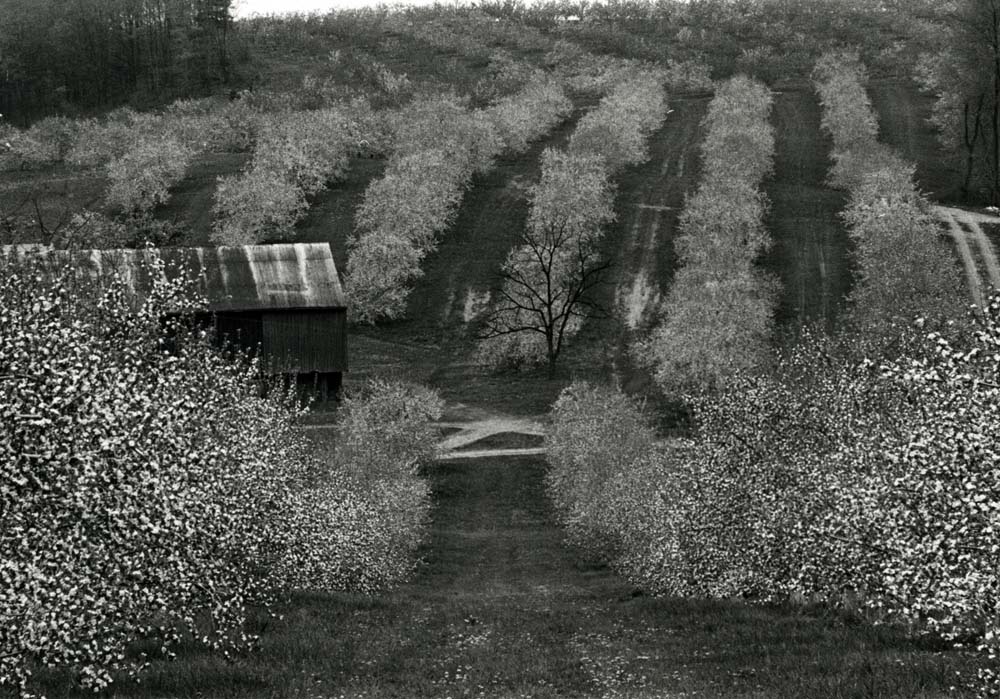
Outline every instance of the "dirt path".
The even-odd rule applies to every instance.
[[[765,182],[765,190],[772,204],[765,223],[775,244],[765,259],[765,265],[783,284],[776,318],[780,325],[797,324],[813,320],[833,324],[842,302],[850,290],[852,283],[849,237],[837,217],[847,201],[844,194],[826,186],[831,143],[820,131],[821,109],[813,92],[806,89],[777,93],[772,115],[776,138],[775,174]]]
[[[985,289],[989,287],[1000,288],[1000,263],[992,243],[980,224],[1000,224],[1000,217],[995,217],[955,208],[934,206],[934,213],[946,226],[955,245],[964,268],[972,301],[976,305],[983,305],[985,297]]]
[[[662,128],[651,138],[649,163],[626,174],[620,184],[617,204],[618,222],[607,236],[618,249],[615,285],[615,304],[627,332],[645,328],[653,321],[656,308],[672,277],[675,260],[673,242],[685,196],[697,186],[699,170],[699,145],[702,139],[700,123],[707,106],[708,98],[670,98],[671,109]]]
[[[448,431],[455,430],[439,443],[440,460],[481,458],[507,456],[536,456],[545,454],[545,450],[541,443],[546,431],[541,419],[496,415],[472,421],[460,422],[443,421],[436,424],[440,427]],[[539,445],[530,447],[518,446],[509,446],[521,441],[530,441]],[[482,448],[472,448],[478,443]]]
[[[261,652],[230,666],[209,658],[181,674],[171,665],[162,666],[137,689],[115,685],[121,696],[200,696],[206,699],[432,699],[475,697],[494,699],[667,699],[673,697],[705,699],[800,699],[804,697],[939,697],[954,680],[954,659],[892,636],[883,629],[848,627],[813,617],[729,602],[692,601],[644,596],[619,577],[565,544],[545,494],[543,460],[531,456],[442,461],[428,469],[436,504],[421,566],[411,582],[381,595],[304,595],[263,635]]]

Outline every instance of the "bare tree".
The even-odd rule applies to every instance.
[[[480,333],[482,350],[493,365],[547,362],[551,375],[567,338],[577,331],[586,318],[606,316],[606,312],[594,300],[591,292],[602,282],[609,264],[601,259],[599,247],[603,226],[613,219],[613,194],[602,160],[595,156],[573,155],[549,149],[543,155],[542,179],[531,190],[532,209],[519,245],[512,251],[502,269],[500,295],[487,315]]]
[[[586,318],[607,317],[607,311],[591,299],[590,292],[604,281],[604,273],[611,266],[584,242],[574,237],[567,227],[562,226],[551,234],[540,238],[526,231],[522,245],[511,254],[501,272],[502,284],[499,301],[491,310],[485,321],[481,337],[487,340],[515,334],[534,334],[544,341],[545,358],[552,376],[565,339],[574,333]]]

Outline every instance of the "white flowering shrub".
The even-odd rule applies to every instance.
[[[4,384],[0,444],[0,551],[0,617],[7,620],[0,632],[0,682],[23,686],[37,665],[74,667],[84,687],[105,687],[116,669],[138,670],[142,661],[125,655],[126,645],[137,636],[158,635],[167,649],[184,630],[224,653],[253,641],[241,629],[247,605],[269,603],[275,586],[267,577],[268,566],[290,532],[282,523],[286,494],[308,461],[292,436],[289,412],[276,402],[257,398],[250,368],[230,367],[203,342],[193,341],[168,354],[161,341],[160,313],[190,307],[179,285],[158,285],[139,309],[133,309],[120,283],[111,282],[91,306],[67,273],[48,283],[36,270],[6,268],[0,292],[3,303],[0,350],[0,375]]]
[[[364,389],[359,397],[348,397],[345,401],[345,412],[338,422],[338,436],[336,440],[336,457],[338,467],[359,483],[373,483],[405,479],[418,475],[421,467],[435,457],[438,438],[437,428],[431,423],[441,417],[444,403],[433,390],[417,385],[373,379]]]
[[[573,386],[555,403],[549,449],[551,494],[570,537],[597,553],[644,588],[666,594],[719,597],[740,596],[765,603],[791,597],[847,606],[878,622],[899,624],[913,633],[931,634],[977,648],[984,654],[983,694],[995,693],[1000,582],[997,565],[1000,482],[997,466],[1000,347],[1000,295],[994,295],[971,329],[927,332],[928,324],[902,329],[891,352],[862,333],[825,337],[807,334],[779,357],[772,372],[736,372],[721,392],[689,395],[696,423],[693,443],[672,448],[656,443],[635,405],[616,391]]]
[[[412,384],[374,380],[365,388],[360,397],[349,397],[338,420],[329,470],[322,485],[304,491],[296,497],[296,519],[304,534],[299,543],[306,551],[289,557],[286,572],[291,586],[298,589],[378,591],[404,578],[413,569],[415,550],[422,541],[430,508],[430,491],[420,471],[436,454],[437,429],[431,423],[441,417],[443,403],[434,391]]]
[[[393,154],[383,177],[369,184],[355,217],[355,234],[350,242],[345,284],[352,303],[353,319],[359,322],[373,323],[380,319],[400,318],[404,313],[411,282],[421,275],[420,262],[436,246],[437,238],[450,225],[473,174],[488,169],[503,145],[496,128],[484,112],[468,112],[461,100],[451,95],[418,98],[392,118],[394,137]]]
[[[121,157],[147,137],[153,137],[151,132],[159,132],[160,118],[154,115],[138,113],[128,108],[122,108],[111,111],[101,119],[88,119],[79,123],[79,132],[75,143],[66,156],[66,162],[74,166],[90,168],[104,166],[111,161]]]
[[[195,152],[168,135],[157,139],[140,139],[123,155],[110,161],[104,168],[110,184],[105,199],[108,206],[119,211],[128,217],[141,218],[148,216],[155,207],[166,202],[169,196],[169,188],[182,179]]]
[[[276,116],[266,122],[255,148],[251,168],[274,173],[289,180],[307,196],[313,195],[325,188],[328,183],[339,180],[346,174],[348,144],[352,136],[352,126],[346,115],[335,109],[327,109],[308,112],[301,112]]]
[[[831,183],[837,186],[847,186],[853,169],[838,165],[841,159],[854,153],[870,153],[877,143],[878,129],[877,119],[866,91],[868,73],[857,52],[834,51],[823,54],[817,62],[812,73],[813,82],[823,107],[822,129],[833,138],[835,167],[831,172]]]
[[[260,127],[252,160],[246,170],[240,175],[219,178],[213,210],[212,239],[223,244],[253,244],[269,239],[287,240],[293,236],[295,223],[303,217],[308,208],[307,197],[314,195],[346,175],[349,154],[361,139],[358,124],[347,110],[330,108],[316,111],[287,113],[267,119]],[[352,105],[359,112],[363,106]]]
[[[464,179],[460,164],[455,162],[446,151],[426,150],[393,159],[382,178],[371,183],[365,193],[365,197],[355,214],[356,228],[360,237],[377,232],[387,234],[408,242],[423,254],[433,249],[437,235],[448,227],[462,198]]]
[[[467,110],[465,101],[451,94],[418,97],[394,115],[394,156],[400,158],[430,150],[443,151],[458,170],[463,181],[475,173],[485,172],[492,166],[494,157],[502,150],[502,142],[495,128],[484,112]]]
[[[551,411],[552,427],[546,439],[546,451],[549,464],[546,480],[549,494],[570,541],[602,558],[613,559],[619,551],[621,540],[610,513],[618,504],[607,497],[611,482],[635,467],[636,463],[648,457],[655,449],[655,435],[635,401],[619,392],[578,381],[563,390]]]
[[[740,75],[718,87],[704,121],[707,133],[702,145],[703,177],[697,191],[688,198],[680,218],[680,235],[675,244],[681,265],[663,303],[657,325],[650,336],[635,343],[632,350],[638,359],[651,367],[660,386],[669,392],[722,385],[736,372],[765,364],[778,289],[777,281],[755,267],[755,259],[771,245],[764,223],[768,203],[760,184],[773,168],[774,134],[768,120],[772,99],[766,87]]]
[[[504,97],[485,110],[486,117],[492,122],[503,143],[503,151],[513,154],[525,152],[530,143],[549,132],[568,117],[572,111],[572,103],[558,82],[543,75],[537,75],[518,93]]]
[[[850,195],[848,206],[842,215],[854,240],[859,279],[851,296],[853,321],[871,333],[883,334],[893,325],[919,315],[932,318],[957,317],[963,305],[960,269],[954,256],[938,234],[938,225],[929,211],[929,204],[914,183],[915,166],[877,140],[877,121],[865,91],[866,71],[855,54],[833,52],[822,56],[813,72],[814,84],[824,106],[823,127],[832,135],[834,142],[834,163],[830,175],[831,182],[846,189]]]
[[[423,255],[411,242],[391,234],[375,232],[352,240],[344,283],[350,302],[351,321],[363,324],[372,324],[381,319],[395,319],[404,316],[411,284],[423,274],[420,265]]]
[[[198,310],[184,282],[156,282],[143,300],[133,298],[118,277],[106,279],[99,288],[69,269],[56,271],[51,261],[17,261],[0,258],[0,373],[4,398],[0,405],[0,624],[0,685],[28,692],[33,671],[41,667],[69,667],[84,688],[105,688],[118,672],[140,673],[145,659],[128,648],[135,639],[158,639],[163,653],[187,635],[224,654],[251,647],[256,639],[244,630],[249,607],[268,609],[290,588],[372,591],[397,581],[410,570],[429,504],[427,488],[418,475],[419,463],[431,455],[429,421],[440,415],[440,400],[423,389],[378,383],[365,398],[350,403],[338,437],[341,452],[322,458],[297,424],[301,409],[278,390],[261,394],[256,365],[231,361],[177,320],[163,322],[164,314]],[[158,280],[162,269],[154,264],[150,274]]]
[[[307,206],[303,192],[292,183],[272,172],[259,170],[252,170],[243,174],[220,177],[215,191],[213,209],[213,221],[210,239],[218,245],[251,245],[267,240],[289,240],[294,234],[294,225],[305,213]]]
[[[572,153],[601,155],[611,174],[629,165],[641,163],[648,159],[647,144],[649,135],[661,126],[666,114],[666,97],[662,81],[657,73],[639,75],[617,86],[606,95],[596,107],[580,119],[570,140],[568,150]]]

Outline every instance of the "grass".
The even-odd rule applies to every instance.
[[[955,681],[955,671],[966,669],[965,656],[906,639],[888,629],[849,625],[840,619],[724,601],[694,601],[644,596],[611,572],[564,545],[544,494],[544,463],[535,457],[446,462],[428,468],[437,503],[421,566],[412,582],[382,596],[304,594],[296,597],[281,619],[265,631],[261,651],[230,664],[192,648],[184,648],[174,663],[156,661],[141,686],[124,681],[113,686],[115,697],[287,698],[352,697],[415,699],[426,697],[674,697],[799,699],[803,697],[942,697]],[[75,697],[78,693],[53,686],[50,696]]]
[[[764,261],[766,268],[781,280],[782,289],[775,320],[781,325],[799,325],[814,320],[832,328],[852,283],[849,236],[837,216],[846,207],[846,195],[825,185],[833,143],[820,130],[821,108],[814,93],[807,88],[778,93],[775,97],[772,118],[776,138],[774,175],[765,182],[765,191],[771,203],[766,225],[775,243]]]

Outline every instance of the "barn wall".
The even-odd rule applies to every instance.
[[[212,316],[217,340],[224,346],[234,346],[245,350],[254,355],[258,353],[263,341],[261,314],[257,312],[245,312],[241,313],[219,313]]]
[[[341,372],[347,370],[346,325],[346,313],[344,309],[270,312],[262,312],[262,353],[271,363],[271,370],[292,373],[327,372]]]

